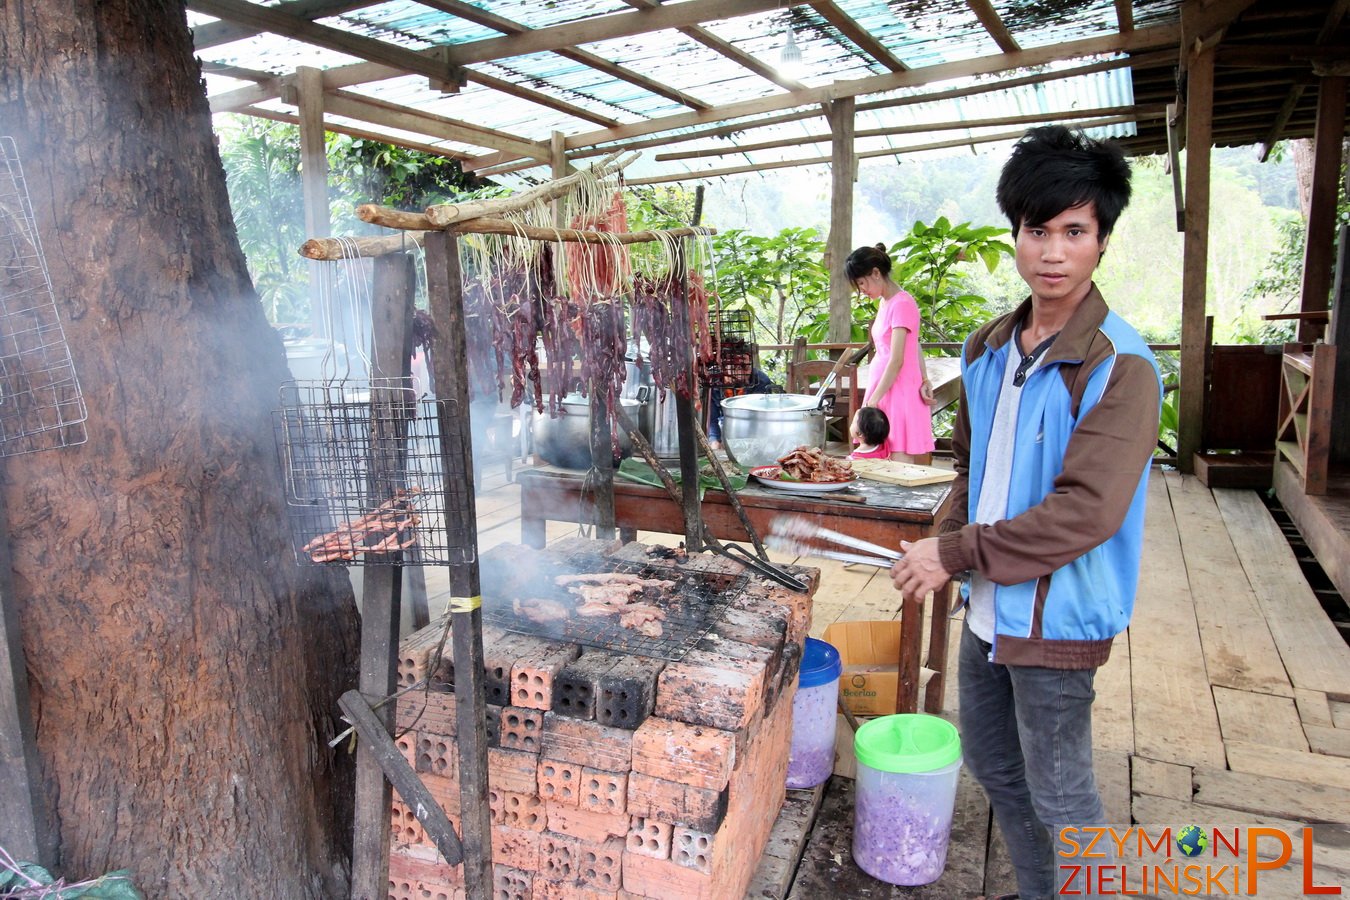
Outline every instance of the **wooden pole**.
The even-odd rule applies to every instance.
[[[650,242],[665,238],[716,234],[716,229],[684,227],[667,230],[613,233],[560,228],[556,229],[524,225],[502,219],[481,218],[449,226],[454,233],[482,233],[508,235],[548,242],[569,242],[611,245]],[[405,252],[413,246],[421,246],[427,229],[406,231],[402,234],[372,237],[309,239],[300,247],[300,255],[317,260],[337,260],[354,256],[369,257],[392,253]]]
[[[312,67],[299,67],[294,80],[299,117],[299,125],[302,187],[306,233],[311,235],[326,236],[331,235],[331,227],[328,192],[328,171],[325,140],[322,71]],[[332,337],[323,333],[323,324],[320,270],[318,266],[309,265],[310,322],[316,335],[327,338]]]
[[[360,741],[357,748],[351,895],[354,900],[374,900],[388,896],[389,811],[392,794],[377,753],[369,742]],[[371,706],[396,691],[402,578],[402,565],[367,565],[362,568],[361,635],[359,689]],[[376,379],[407,378],[410,366],[414,272],[409,259],[386,255],[375,260],[372,299],[372,386]],[[395,424],[387,411],[376,413],[389,394],[371,386],[371,447],[398,440],[397,434],[379,434]],[[372,501],[376,485],[388,485],[397,474],[384,470],[389,461],[380,454],[371,454],[368,469]],[[387,703],[373,713],[387,732],[392,733],[393,705]]]
[[[573,189],[585,177],[602,178],[613,172],[620,171],[636,159],[637,153],[620,160],[621,153],[611,153],[590,169],[555,179],[543,185],[510,197],[467,201],[462,203],[434,205],[426,209],[425,214],[435,227],[441,228],[460,221],[518,211],[562,195]]]
[[[480,573],[476,555],[451,569],[451,618],[460,776],[461,822],[466,896],[476,898],[490,897],[493,893],[491,830],[487,778],[487,745],[483,727],[486,715]],[[454,472],[471,479],[473,458],[469,426],[470,394],[466,364],[467,344],[458,243],[454,234],[433,231],[426,236],[427,293],[431,315],[438,329],[432,355],[434,387],[438,399],[443,471],[448,478]],[[472,491],[467,491],[463,505],[447,511],[447,528],[457,530],[472,546],[477,544],[475,503]]]
[[[1342,140],[1344,136],[1347,91],[1345,76],[1326,76],[1319,81],[1318,105],[1313,146],[1313,167],[1311,196],[1306,237],[1300,308],[1302,312],[1327,310],[1332,278],[1333,245],[1336,228],[1336,206],[1339,190]],[[1303,319],[1299,323],[1297,333],[1299,342],[1309,343],[1317,339],[1323,331],[1320,324]]]
[[[683,239],[676,248],[672,278],[681,288],[673,310],[673,332],[680,337],[681,368],[688,373],[689,393],[675,391],[677,432],[681,473],[682,503],[686,547],[689,552],[701,552],[704,544],[699,487],[699,476],[693,396],[697,378],[694,365],[691,321],[689,316],[687,250]]]
[[[1194,455],[1200,447],[1204,389],[1204,346],[1210,194],[1210,155],[1211,149],[1215,50],[1210,47],[1191,57],[1188,65],[1186,116],[1185,224],[1183,252],[1182,308],[1178,416],[1178,468],[1188,474],[1194,472]]]
[[[852,330],[851,302],[853,290],[845,272],[844,264],[852,248],[853,193],[857,158],[854,149],[855,114],[855,99],[850,97],[829,102],[828,117],[832,137],[830,226],[827,251],[827,263],[830,275],[830,291],[828,335],[830,341],[844,341],[850,338]]]
[[[56,863],[54,837],[50,830],[48,808],[32,722],[28,682],[18,614],[13,594],[7,518],[0,502],[0,845],[19,861],[33,861],[49,869]]]

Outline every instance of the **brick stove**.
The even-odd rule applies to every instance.
[[[504,631],[494,614],[485,577],[484,623],[484,650],[488,692],[489,784],[495,900],[618,900],[622,898],[742,900],[785,796],[795,678],[810,621],[811,597],[744,576],[741,565],[709,554],[667,559],[663,548],[573,539],[541,551],[522,547],[498,548],[483,558],[486,573],[494,555],[517,562],[530,556],[563,567],[580,559],[603,564],[587,571],[643,571],[716,588],[697,599],[714,611],[707,622],[677,636],[682,646],[657,658],[606,648],[584,633],[580,642]],[[461,826],[453,695],[447,692],[453,671],[432,672],[432,689],[400,697],[396,713],[400,748],[459,830]],[[462,868],[443,863],[412,812],[395,798],[391,814],[390,900],[452,900],[464,897]],[[400,653],[399,678],[407,686],[424,677],[444,625],[436,623],[404,640]],[[794,569],[809,580],[814,594],[818,571]]]

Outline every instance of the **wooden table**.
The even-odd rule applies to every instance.
[[[849,492],[866,498],[864,503],[848,502],[830,494],[799,494],[752,484],[737,493],[752,525],[762,536],[775,518],[785,515],[808,518],[812,523],[885,546],[898,548],[900,542],[931,536],[950,503],[950,483],[908,487],[861,481]],[[901,601],[902,622],[920,623],[920,627],[902,627],[897,712],[917,712],[921,667],[933,672],[925,691],[925,711],[941,712],[944,689],[948,616],[935,610],[931,623],[927,661],[921,664],[923,602]],[[580,522],[583,518],[582,494],[583,473],[549,467],[542,467],[516,472],[521,494],[521,541],[530,547],[544,547],[546,521]],[[622,541],[634,541],[637,532],[683,533],[682,509],[660,488],[615,478],[615,520]],[[705,530],[720,540],[748,542],[749,538],[724,491],[708,490],[701,504]],[[945,613],[948,591],[935,592]]]

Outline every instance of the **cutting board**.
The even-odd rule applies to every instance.
[[[918,486],[943,482],[953,480],[956,476],[955,471],[947,469],[888,460],[874,459],[851,459],[853,471],[862,479],[905,486]]]

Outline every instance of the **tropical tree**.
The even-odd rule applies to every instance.
[[[58,307],[88,410],[87,444],[5,458],[1,500],[8,511],[13,591],[3,600],[17,612],[36,724],[36,745],[57,840],[60,874],[70,882],[123,867],[154,898],[249,896],[320,898],[347,896],[352,793],[350,757],[329,750],[340,693],[355,685],[358,615],[345,572],[296,565],[291,555],[271,415],[279,384],[288,377],[282,346],[253,288],[230,211],[225,178],[182,4],[157,0],[12,0],[0,6],[0,86],[6,126],[19,148]]]

